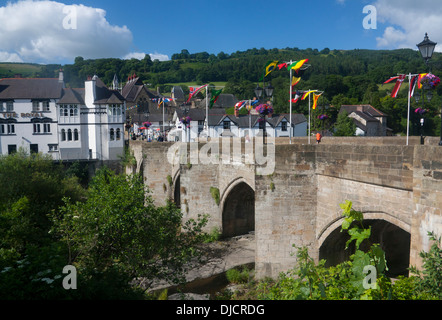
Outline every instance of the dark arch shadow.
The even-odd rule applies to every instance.
[[[249,185],[243,182],[241,182],[234,186],[230,191],[225,200],[222,215],[222,237],[224,238],[247,234],[248,233],[255,230],[255,192]]]
[[[408,276],[408,272],[410,251],[410,234],[397,226],[384,220],[370,220],[368,219],[363,222],[365,228],[371,227],[371,234],[370,241],[373,243],[378,243],[385,253],[388,270],[385,275],[395,278],[401,275]],[[334,266],[349,259],[355,251],[354,241],[345,251],[345,244],[350,237],[346,231],[341,231],[340,227],[330,233],[321,246],[319,252],[319,259],[326,259],[326,266]],[[360,249],[364,251],[368,250],[368,242],[364,241],[361,245]]]
[[[179,209],[181,205],[181,192],[180,187],[181,189],[180,182],[180,176],[179,174],[175,181],[174,192],[173,199],[175,204]]]

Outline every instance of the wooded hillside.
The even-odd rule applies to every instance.
[[[216,55],[203,52],[190,54],[187,49],[173,55],[169,61],[152,60],[148,54],[141,60],[104,59],[86,60],[81,57],[76,58],[74,64],[61,66],[57,65],[42,66],[40,70],[35,72],[34,76],[55,76],[59,68],[64,68],[66,85],[73,87],[83,87],[86,76],[96,74],[106,83],[110,85],[115,74],[118,76],[120,83],[124,83],[129,75],[136,74],[154,91],[169,92],[172,84],[187,83],[203,84],[217,82],[225,85],[223,92],[235,94],[238,99],[250,99],[254,97],[254,91],[268,61],[286,62],[307,59],[311,66],[304,73],[300,82],[295,86],[294,90],[316,89],[324,92],[318,103],[317,112],[322,111],[321,107],[331,104],[336,108],[328,111],[333,121],[341,104],[353,104],[368,103],[389,115],[388,126],[397,134],[405,133],[406,129],[407,101],[407,86],[405,82],[398,97],[393,99],[389,95],[394,83],[382,85],[384,81],[401,73],[421,73],[429,71],[418,52],[410,49],[392,50],[354,50],[346,51],[325,49],[321,51],[309,48],[303,50],[296,48],[274,49],[255,49],[229,54],[221,52]],[[273,97],[274,112],[289,112],[289,71],[284,68],[280,70],[277,68],[265,78],[266,84],[270,82],[275,89]],[[442,85],[435,90],[431,104],[427,103],[424,107],[428,109],[426,127],[426,135],[438,135],[440,130],[439,117],[442,100]],[[442,77],[442,54],[436,53],[432,58],[431,72]],[[302,101],[293,106],[293,112],[308,113],[308,103]],[[422,101],[418,106],[412,98],[412,108],[422,107]],[[182,88],[188,93],[187,85]]]

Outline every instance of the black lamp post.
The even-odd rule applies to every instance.
[[[261,96],[263,95],[263,92],[266,94],[262,97],[264,98],[269,97],[267,98],[271,98],[273,95],[274,87],[269,83],[267,87],[263,88],[265,89],[263,90],[258,84],[254,91],[256,96],[258,100],[261,100]],[[261,114],[263,126],[263,144],[265,144],[266,130],[265,115]]]
[[[424,121],[424,117],[423,115],[425,112],[424,106],[425,102],[425,97],[427,98],[428,102],[430,102],[433,96],[431,89],[424,90],[426,89],[424,88],[422,92],[422,97],[421,94],[419,92],[415,92],[415,94],[413,95],[417,103],[422,99],[422,109],[420,123],[420,134],[421,138],[420,142],[422,146],[424,143],[423,131]]]
[[[428,34],[426,33],[423,41],[417,45],[422,57],[427,65],[431,72],[430,62],[429,62],[432,57],[433,54],[437,43],[433,42],[434,41],[429,40]],[[441,109],[441,124],[440,137],[439,146],[442,146],[442,107]],[[428,89],[427,93],[427,97],[430,102],[432,95],[431,90],[430,92]]]
[[[435,49],[437,43],[433,42],[434,41],[429,40],[428,34],[426,32],[424,39],[421,43],[417,44],[417,46],[420,52],[422,57],[427,65],[428,67],[429,63],[430,58],[431,59]]]

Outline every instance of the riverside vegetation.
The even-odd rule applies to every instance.
[[[90,182],[80,184],[78,177],[84,178],[84,169],[77,165],[71,166],[68,170],[48,157],[40,154],[27,154],[20,149],[16,154],[0,157],[0,184],[2,188],[0,195],[0,299],[66,299],[165,299],[167,292],[160,295],[149,295],[134,284],[134,279],[143,278],[148,282],[157,279],[166,279],[174,283],[183,283],[189,260],[202,257],[201,244],[208,241],[218,241],[213,232],[206,234],[202,230],[207,220],[205,216],[182,225],[182,214],[174,204],[170,203],[163,207],[155,207],[139,175],[117,174],[106,168],[98,170]],[[342,205],[344,217],[342,229],[351,235],[349,242],[355,241],[356,250],[350,260],[333,267],[324,267],[325,261],[317,263],[310,257],[306,248],[298,248],[296,266],[276,279],[253,280],[253,271],[246,269],[233,269],[226,274],[229,281],[241,284],[243,289],[219,292],[216,299],[260,299],[264,300],[307,299],[442,299],[442,252],[439,238],[430,233],[433,243],[429,252],[422,252],[423,270],[411,268],[412,276],[393,281],[383,274],[388,265],[383,251],[377,244],[370,244],[368,252],[359,251],[360,243],[369,241],[370,229],[363,228],[363,214],[353,209],[350,201]],[[78,271],[77,290],[65,290],[62,285],[63,277],[62,270],[67,265],[74,265]],[[369,264],[376,269],[377,281],[367,290],[363,285],[366,275],[363,268]]]

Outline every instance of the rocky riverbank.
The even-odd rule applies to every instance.
[[[225,278],[226,271],[239,266],[248,265],[253,265],[255,261],[255,253],[256,245],[254,233],[248,234],[210,243],[204,245],[205,259],[203,264],[197,264],[186,274],[186,285],[180,288],[180,293],[176,293],[178,288],[169,284],[165,281],[156,282],[147,292],[156,292],[168,289],[170,300],[178,300],[182,299],[187,300],[197,300],[208,299],[210,295],[227,284]],[[143,286],[142,280],[139,286]]]

